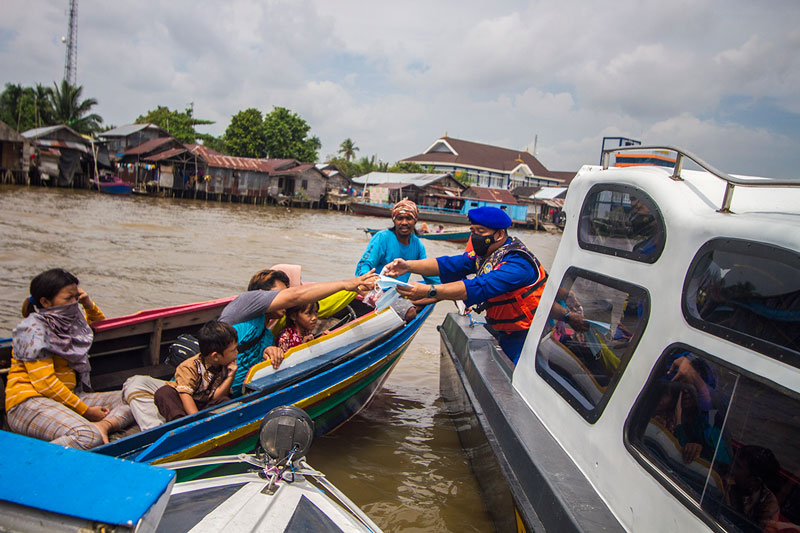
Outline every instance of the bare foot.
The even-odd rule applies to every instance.
[[[95,422],[90,422],[100,431],[104,445],[109,443],[109,433],[113,432],[112,430],[114,426],[113,426],[112,422],[107,419],[105,419]]]

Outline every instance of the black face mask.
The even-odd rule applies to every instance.
[[[494,243],[494,235],[483,236],[472,233],[470,239],[474,251],[477,255],[481,257],[485,256],[488,251],[489,247]]]

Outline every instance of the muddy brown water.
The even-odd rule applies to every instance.
[[[0,186],[0,337],[7,337],[20,318],[19,310],[34,274],[56,266],[72,271],[108,317],[153,308],[231,296],[243,290],[253,272],[280,262],[302,264],[304,282],[350,278],[369,238],[359,227],[388,227],[390,220],[322,211],[146,197],[117,197],[90,191]],[[333,433],[316,441],[308,459],[386,531],[421,531],[456,532],[492,530],[476,484],[453,427],[439,400],[439,337],[436,327],[455,306],[442,301],[430,316],[377,396],[366,409]],[[549,269],[560,237],[539,232],[513,230]],[[428,256],[459,254],[462,245],[425,241]]]

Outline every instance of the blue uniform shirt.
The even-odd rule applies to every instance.
[[[486,301],[490,299],[534,283],[539,279],[539,273],[528,260],[518,253],[511,253],[505,256],[501,265],[496,269],[471,279],[466,279],[467,275],[476,273],[475,258],[465,253],[457,256],[445,256],[437,258],[441,280],[445,283],[457,281],[464,281],[467,293],[466,305],[470,307]],[[501,332],[495,332],[503,350],[513,363],[517,363],[528,331],[518,331],[509,333]]]
[[[475,259],[466,253],[456,256],[448,256],[438,257],[437,261],[442,282],[464,281],[467,292],[466,306],[470,307],[519,288],[535,283],[539,279],[539,274],[527,259],[517,253],[511,253],[505,256],[500,267],[490,272],[470,279],[466,279],[467,275],[476,273]]]
[[[393,231],[388,229],[377,232],[371,239],[365,251],[357,265],[355,273],[358,276],[366,273],[373,268],[378,275],[382,268],[396,258],[411,260],[425,259],[427,257],[424,246],[418,237],[412,234],[408,245],[401,244]],[[440,283],[439,277],[424,277],[425,282],[431,284]],[[408,281],[410,273],[397,277],[402,281]]]

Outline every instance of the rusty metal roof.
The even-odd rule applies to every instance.
[[[510,191],[504,189],[484,188],[486,187],[470,186],[463,194],[464,197],[476,198],[484,201],[514,205],[519,205],[518,201]]]
[[[199,156],[207,163],[209,167],[234,169],[237,170],[249,170],[266,173],[272,173],[274,169],[266,159],[262,159],[239,157],[229,156],[222,154],[202,145],[190,145],[191,152]]]
[[[124,156],[146,154],[165,144],[174,140],[172,137],[161,137],[159,138],[155,138],[129,149],[124,152]]]
[[[174,148],[143,158],[143,160],[154,162],[160,161],[174,156],[188,151],[187,148]]]

